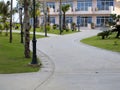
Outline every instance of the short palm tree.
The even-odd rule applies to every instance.
[[[2,17],[1,22],[3,23],[4,27],[5,30],[6,28],[6,36],[9,34],[7,33],[9,28],[8,24],[6,23],[9,18],[10,18],[9,5],[8,3],[2,2],[0,3],[1,5],[1,9],[0,14],[1,12],[1,19]]]
[[[71,5],[67,4],[62,6],[63,18],[63,28],[65,31],[66,27],[66,12],[69,10],[70,6]]]
[[[112,14],[111,15],[111,16],[114,21],[111,23],[116,27],[115,31],[117,31],[116,39],[117,38],[119,38],[120,34],[120,25],[117,25],[117,22],[120,22],[119,19],[120,21],[120,15]]]

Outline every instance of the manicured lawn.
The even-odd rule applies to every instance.
[[[110,34],[109,38],[103,40],[99,37],[97,36],[95,36],[81,40],[82,43],[83,41],[83,43],[91,45],[97,47],[109,50],[117,52],[120,52],[120,39],[116,39],[115,37],[116,33],[115,33],[111,35]]]
[[[47,31],[47,33],[56,34],[60,34],[60,30],[56,29],[55,30],[53,29],[49,29],[51,30]],[[62,35],[67,34],[69,34],[77,32],[78,31],[74,31],[70,30],[67,32],[64,30],[62,33]],[[40,28],[36,28],[36,32],[44,32],[44,29]],[[32,27],[30,31],[33,31]]]
[[[6,37],[3,32],[3,35],[0,35],[0,73],[7,73],[5,74],[10,73],[16,73],[31,72],[35,72],[39,70],[41,68],[39,67],[32,67],[28,66],[28,62],[29,63],[31,62],[31,58],[29,59],[24,58],[24,48],[23,44],[20,43],[20,34],[13,34],[13,43],[9,43],[9,37],[10,36]],[[44,36],[38,36],[36,37],[40,37],[40,38]]]

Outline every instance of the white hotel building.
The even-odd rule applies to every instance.
[[[96,27],[98,27],[104,25],[106,22],[107,21],[111,20],[110,15],[111,14],[120,14],[120,0],[61,0],[62,1],[62,5],[65,4],[70,4],[70,9],[67,11],[66,16],[66,23],[71,23],[73,22],[77,24],[80,24],[81,27],[88,27],[90,23],[94,23]],[[50,23],[53,24],[59,24],[59,10],[60,0],[44,0],[45,1],[47,6],[50,7]],[[41,24],[45,21],[43,20],[44,18],[44,14],[42,11],[40,18],[40,22]]]

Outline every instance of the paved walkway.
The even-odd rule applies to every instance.
[[[46,38],[38,39],[37,44],[38,56],[41,57],[42,63],[43,61],[43,66],[40,72],[35,73],[17,74],[0,74],[0,90],[119,90],[120,86],[120,54],[114,52],[108,51],[90,46],[84,44],[79,42],[81,39],[94,35],[100,31],[92,30],[88,30],[77,33],[68,35],[66,35],[58,36]]]

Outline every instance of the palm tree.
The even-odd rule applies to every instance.
[[[117,31],[116,39],[117,38],[119,38],[120,34],[120,23],[119,25],[116,23],[120,22],[119,19],[120,21],[120,15],[113,14],[109,15],[111,16],[113,20],[112,25],[116,27],[117,28],[113,31]],[[110,21],[110,23],[111,23],[111,22]]]
[[[10,43],[12,43],[12,14],[13,10],[12,12],[13,4],[13,0],[11,0],[11,5],[10,18]]]
[[[30,41],[30,36],[29,32],[31,27],[30,26],[30,21],[29,23],[30,18],[29,11],[29,0],[24,0],[24,30],[25,40],[25,44],[24,42],[25,46],[25,48],[24,55],[25,53],[25,58],[30,58],[30,47],[29,49],[30,45],[29,47]]]
[[[67,4],[62,6],[63,18],[63,28],[65,31],[66,28],[66,24],[65,26],[66,22],[66,17],[65,19],[66,15],[66,12],[69,10],[70,6],[71,5]]]
[[[47,7],[47,11],[48,15],[47,23],[49,26],[50,22],[50,7]]]
[[[9,25],[7,22],[8,18],[10,17],[9,8],[9,4],[4,2],[2,2],[0,3],[1,5],[1,9],[0,14],[1,12],[1,19],[2,17],[1,22],[3,22],[4,27],[3,25],[4,29],[6,29],[6,36],[9,34],[7,33],[9,28],[8,24]]]
[[[25,58],[30,58],[30,45],[29,47],[30,41],[30,33],[29,33],[31,26],[30,27],[30,22],[29,21],[32,16],[33,18],[33,10],[32,5],[33,7],[32,2],[32,0],[16,0],[19,2],[17,3],[24,6],[24,18],[23,22],[24,34],[25,39],[24,44],[24,48],[25,48],[24,52]],[[39,9],[36,9],[37,11],[36,11],[38,15],[38,10]],[[36,6],[38,5],[37,3]],[[40,14],[40,13],[39,12],[39,14]],[[37,16],[37,15],[36,14],[36,16]]]

